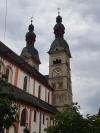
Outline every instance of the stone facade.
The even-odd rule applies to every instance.
[[[57,109],[61,110],[67,105],[71,105],[72,103],[72,92],[71,77],[70,60],[71,56],[68,44],[67,43],[64,39],[63,37],[64,31],[63,30],[65,29],[63,25],[62,27],[62,24],[57,22],[57,23],[54,28],[54,32],[56,35],[55,34],[55,39],[51,45],[50,49],[48,53],[49,53],[49,82],[53,89],[54,89],[53,96],[53,104]],[[61,18],[59,15],[56,20],[59,18],[61,19]],[[56,32],[55,30],[56,28]],[[62,30],[63,32],[61,32]]]

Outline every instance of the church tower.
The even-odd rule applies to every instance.
[[[30,31],[28,32],[27,32],[25,37],[26,39],[26,47],[24,47],[22,51],[21,56],[26,62],[36,69],[39,70],[39,64],[41,64],[39,57],[38,51],[37,50],[34,46],[35,40],[36,40],[36,36],[34,32],[34,27],[32,23],[32,19],[31,21],[31,25],[30,23],[28,30]]]
[[[63,24],[62,23],[62,17],[61,17],[58,12],[58,15],[56,19],[56,25],[54,27],[55,40],[53,41],[51,45],[48,54],[49,52],[49,82],[51,86],[52,86],[54,90],[53,95],[53,104],[57,109],[61,111],[67,105],[71,105],[72,103],[72,91],[71,80],[71,76],[70,61],[71,55],[68,43],[66,41],[64,38],[65,28]]]

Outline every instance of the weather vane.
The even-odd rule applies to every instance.
[[[60,15],[60,8],[58,8],[58,15]]]
[[[31,18],[31,25],[33,21],[33,15]]]

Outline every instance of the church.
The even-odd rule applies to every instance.
[[[41,63],[38,51],[35,47],[36,34],[34,32],[34,26],[32,22],[32,21],[28,28],[28,32],[26,34],[25,39],[26,43],[26,47],[24,47],[21,53],[21,55],[17,55],[14,51],[7,47],[4,43],[0,41],[0,77],[2,78],[6,77],[6,79],[10,87],[11,88],[4,87],[0,82],[0,94],[7,95],[12,95],[17,99],[17,103],[19,119],[14,123],[13,123],[11,127],[4,132],[7,133],[23,133],[25,128],[26,130],[27,128],[28,133],[46,133],[46,129],[51,125],[53,124],[53,117],[57,111],[62,111],[66,106],[67,105],[71,105],[72,103],[72,90],[71,75],[70,62],[71,54],[68,43],[67,42],[64,38],[65,28],[63,24],[62,23],[62,18],[59,13],[56,19],[56,23],[53,30],[54,30],[54,35],[55,37],[48,51],[49,57],[49,73],[48,75],[44,75],[39,72],[39,66]]]

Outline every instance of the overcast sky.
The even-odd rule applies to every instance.
[[[97,113],[100,107],[100,0],[8,0],[7,9],[7,26],[5,39],[4,41],[5,13],[5,6],[6,0],[0,0],[0,41],[4,42],[5,44],[18,54],[20,54],[22,49],[26,44],[25,39],[25,35],[27,31],[28,26],[30,23],[30,19],[32,15],[35,18],[33,23],[35,27],[35,32],[37,37],[36,39],[35,46],[38,50],[42,64],[40,66],[40,71],[44,74],[48,74],[48,55],[47,53],[53,40],[54,40],[53,28],[56,23],[57,9],[59,6],[61,9],[61,15],[63,19],[63,23],[66,29],[65,36],[70,48],[72,56],[71,63],[71,69],[73,93],[73,98],[75,102],[78,102],[81,107],[82,113],[86,114],[87,113]]]

